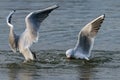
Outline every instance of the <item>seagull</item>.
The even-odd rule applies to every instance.
[[[16,35],[14,31],[14,27],[11,23],[11,19],[13,14],[14,14],[15,10],[14,10],[11,12],[10,13],[7,18],[6,21],[7,21],[7,25],[8,25],[10,29],[9,36],[9,45],[13,52],[19,51],[24,56],[25,60],[25,61],[34,60],[36,59],[36,57],[35,53],[31,52],[30,48],[32,44],[38,41],[39,33],[39,28],[43,20],[48,17],[49,13],[59,7],[60,6],[54,5],[52,6],[51,6],[42,10],[40,10],[34,11],[28,14],[25,19],[26,27],[26,28],[22,34],[20,35]]]
[[[76,45],[73,49],[68,49],[66,52],[66,57],[69,58],[82,59],[89,60],[89,58],[91,54],[91,50],[92,50],[95,38],[101,26],[101,24],[102,24],[105,17],[105,15],[102,15],[93,20],[83,27],[81,31],[79,32],[78,39]]]

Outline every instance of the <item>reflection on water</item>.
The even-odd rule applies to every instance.
[[[1,9],[0,16],[0,28],[1,26],[0,33],[0,79],[3,80],[119,80],[120,78],[119,76],[120,72],[120,60],[119,55],[120,51],[120,33],[119,35],[120,29],[120,7],[119,9],[120,4],[120,0],[65,0],[34,0],[36,1],[30,0],[1,0],[0,5],[0,11]],[[27,63],[26,64],[22,63],[24,59],[22,55],[17,53],[18,54],[14,54],[14,53],[10,51],[10,49],[8,45],[8,34],[9,29],[7,25],[6,24],[6,17],[9,13],[11,10],[15,9],[17,10],[15,14],[13,15],[12,22],[14,24],[15,28],[15,32],[18,34],[24,31],[25,26],[24,19],[27,14],[32,11],[44,8],[55,4],[59,4],[60,7],[56,10],[51,13],[50,15],[41,25],[39,33],[40,33],[40,37],[38,43],[33,45],[32,50],[36,52],[38,59],[38,61]],[[82,27],[91,20],[100,15],[102,14],[106,14],[106,17],[104,22],[96,38],[95,43],[90,61],[78,60],[70,60],[66,59],[65,54],[65,50],[71,48],[75,45],[77,37],[77,35]]]
[[[29,76],[33,74],[33,70],[31,73],[31,71],[27,72],[27,70],[21,69],[23,70],[17,69],[10,69],[8,76],[9,74],[9,80],[33,80],[33,76]]]

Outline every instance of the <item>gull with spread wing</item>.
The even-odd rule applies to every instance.
[[[42,10],[38,10],[30,13],[26,16],[25,20],[26,24],[26,28],[24,32],[20,35],[16,35],[14,31],[14,27],[11,23],[11,19],[13,14],[14,14],[15,10],[11,12],[10,13],[7,18],[7,23],[10,28],[9,39],[9,43],[10,47],[14,53],[15,52],[18,50],[21,54],[22,53],[25,58],[25,61],[34,60],[36,59],[36,56],[34,52],[33,54],[30,50],[30,47],[33,43],[38,41],[39,33],[38,31],[41,24],[44,19],[48,17],[46,16],[49,16],[49,13],[59,7],[57,5],[53,5],[53,6],[46,8]]]
[[[67,58],[71,58],[82,59],[90,60],[89,59],[91,53],[92,47],[93,49],[94,40],[96,36],[96,34],[97,34],[99,29],[100,29],[102,23],[105,17],[105,15],[102,15],[93,20],[82,28],[82,29],[79,33],[77,43],[75,47],[75,48],[67,50],[66,53]]]

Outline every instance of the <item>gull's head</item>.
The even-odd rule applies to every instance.
[[[66,57],[69,58],[73,58],[74,56],[74,49],[68,49],[66,52]]]

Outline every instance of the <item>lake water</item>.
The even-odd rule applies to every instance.
[[[33,0],[1,0],[0,3],[0,28],[1,26],[0,33],[0,80],[119,80],[120,78],[120,0]],[[42,23],[39,31],[40,35],[38,43],[34,44],[31,48],[31,50],[35,52],[37,55],[38,61],[31,62],[27,63],[22,63],[24,59],[22,55],[18,53],[13,53],[10,49],[8,45],[8,40],[9,28],[6,23],[6,18],[11,10],[15,9],[16,10],[17,10],[15,14],[13,15],[12,22],[14,25],[15,31],[18,35],[24,31],[25,27],[24,19],[27,14],[32,11],[42,9],[55,4],[58,4],[60,7],[52,12],[51,13]],[[103,14],[107,15],[106,16],[101,28],[97,35],[95,40],[95,44],[93,48],[91,59],[90,61],[80,60],[70,60],[66,59],[65,54],[66,50],[75,46],[77,40],[77,36],[82,27],[93,19]]]

